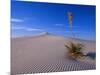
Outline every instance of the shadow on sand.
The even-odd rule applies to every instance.
[[[91,53],[87,53],[87,55],[85,55],[93,59],[96,59],[96,53],[94,52],[89,52]]]

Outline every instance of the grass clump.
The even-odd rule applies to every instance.
[[[82,44],[78,43],[75,43],[71,42],[67,45],[64,46],[67,48],[68,51],[67,54],[71,59],[77,59],[82,57],[85,56],[82,51],[84,46]]]

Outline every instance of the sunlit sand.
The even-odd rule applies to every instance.
[[[77,61],[71,60],[68,58],[66,54],[67,50],[64,45],[65,44],[70,41],[72,41],[72,39],[70,38],[66,38],[58,36],[46,34],[44,35],[43,35],[35,37],[28,37],[12,38],[11,41],[11,45],[12,43],[11,50],[11,73],[14,74],[20,74],[37,73],[54,72],[68,71],[85,70],[95,69],[96,68],[95,65],[95,60],[88,58],[81,60]],[[84,50],[83,52],[86,54],[89,53],[95,53],[95,41],[82,40],[74,39],[73,40],[77,42],[80,42],[85,45]]]

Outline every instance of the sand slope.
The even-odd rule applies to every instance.
[[[11,45],[12,43],[11,50],[11,73],[14,74],[18,74],[29,73],[50,72],[63,71],[78,70],[82,70],[95,69],[95,63],[90,63],[73,61],[66,58],[66,51],[67,51],[64,45],[67,42],[73,39],[66,38],[68,39],[62,37],[51,35],[42,35],[44,36],[33,37],[29,37],[13,38],[11,41]],[[81,40],[82,44],[83,42],[85,46],[85,48],[84,52],[86,53],[91,52],[95,52],[95,42],[87,41],[83,41]],[[77,40],[75,41],[80,41],[78,40]]]

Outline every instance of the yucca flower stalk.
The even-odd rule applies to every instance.
[[[68,17],[70,29],[71,33],[73,38],[75,38],[75,35],[73,31],[73,13],[72,12],[68,12]]]

